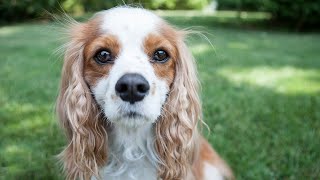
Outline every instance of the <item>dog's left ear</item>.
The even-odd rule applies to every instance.
[[[105,164],[107,159],[107,137],[105,121],[101,119],[98,107],[87,84],[85,83],[83,75],[83,69],[84,63],[83,50],[86,42],[84,37],[89,36],[86,32],[89,28],[87,24],[74,23],[71,27],[69,32],[71,39],[67,45],[64,58],[59,96],[57,100],[57,105],[56,109],[58,114],[61,126],[65,130],[68,140],[68,144],[62,153],[59,155],[64,164],[64,169],[68,179],[90,179],[92,175],[99,176],[98,171],[99,167]]]
[[[184,41],[185,32],[179,31],[167,26],[166,32],[170,31],[170,36],[169,38],[175,45],[178,52],[178,57],[175,63],[176,70],[175,71],[175,78],[165,105],[164,106],[163,114],[156,124],[156,147],[161,161],[159,171],[160,178],[165,179],[185,179],[190,173],[194,154],[196,150],[196,138],[198,134],[197,129],[197,124],[201,117],[201,106],[198,94],[198,83],[196,67],[194,59],[190,51]]]

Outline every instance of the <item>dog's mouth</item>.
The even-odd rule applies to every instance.
[[[118,115],[118,119],[112,122],[118,124],[122,126],[133,128],[139,127],[143,126],[151,120],[145,115],[139,112],[140,111],[128,110],[130,111],[122,112],[119,114]]]
[[[125,103],[120,106],[118,113],[118,117],[125,119],[134,119],[138,120],[139,119],[145,119],[146,117],[146,115],[144,113],[145,109],[144,111],[142,104],[138,103],[136,103],[132,105],[128,103]]]
[[[129,112],[123,114],[124,119],[125,118],[134,119],[143,118],[143,115],[137,112],[133,111],[129,111]]]

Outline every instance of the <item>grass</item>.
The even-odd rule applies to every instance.
[[[320,59],[320,34],[299,34],[259,29],[253,30],[246,25],[224,26],[216,17],[203,15],[182,17],[173,13],[165,16],[172,23],[183,28],[190,26],[203,26],[203,30],[209,32],[208,37],[214,45],[214,50],[205,39],[194,36],[189,39],[189,45],[198,63],[199,74],[202,85],[201,95],[203,100],[204,117],[211,130],[211,134],[205,135],[218,151],[226,160],[235,172],[237,179],[320,179]],[[0,28],[0,137],[0,179],[62,179],[54,156],[60,152],[65,142],[54,117],[53,109],[58,90],[61,62],[58,57],[51,54],[60,45],[59,36],[54,30],[47,31],[52,24],[34,23],[5,26]]]

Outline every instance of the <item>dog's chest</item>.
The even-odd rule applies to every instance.
[[[107,165],[101,169],[100,173],[103,179],[112,180],[128,180],[132,179],[143,180],[157,180],[157,169],[156,167],[158,162],[156,153],[154,149],[154,136],[152,132],[152,124],[143,128],[134,130],[130,129],[122,128],[118,127],[113,130],[109,137],[109,150],[108,155],[109,157]]]
[[[157,175],[156,168],[152,167],[152,165],[146,159],[142,159],[135,162],[130,163],[126,164],[126,168],[123,172],[117,173],[110,173],[110,171],[109,170],[105,171],[107,168],[107,167],[102,170],[101,172],[101,176],[102,176],[104,180],[135,180],[133,179],[140,180],[155,180],[157,179]],[[114,172],[116,172],[120,169],[114,169]]]

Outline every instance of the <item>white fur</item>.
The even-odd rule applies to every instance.
[[[155,180],[157,177],[157,164],[159,161],[154,149],[154,136],[152,132],[152,124],[145,125],[147,126],[136,128],[132,128],[130,129],[122,127],[116,127],[108,137],[113,140],[109,142],[109,154],[108,165],[101,169],[100,173],[103,179],[112,180],[125,180],[129,179],[146,180]]]
[[[121,7],[111,9],[98,14],[103,17],[103,22],[100,27],[103,34],[111,34],[117,37],[120,42],[120,53],[107,77],[100,79],[97,84],[92,90],[98,103],[102,108],[106,117],[113,125],[112,132],[108,134],[109,144],[109,148],[108,153],[109,157],[107,166],[101,169],[101,176],[105,179],[130,179],[149,180],[156,179],[157,175],[157,165],[159,162],[157,155],[154,149],[154,135],[152,129],[153,124],[161,114],[162,105],[164,104],[169,88],[165,81],[157,77],[147,55],[144,51],[143,42],[146,36],[151,33],[156,33],[158,24],[160,23],[161,19],[147,10],[142,9]],[[141,101],[131,104],[122,100],[116,95],[115,86],[118,80],[126,73],[139,73],[147,80],[150,86],[150,93]],[[134,119],[124,115],[132,111],[142,115]]]
[[[213,165],[208,163],[204,163],[204,180],[224,180],[223,176],[221,174],[217,168]]]

